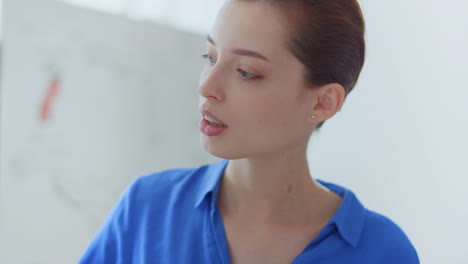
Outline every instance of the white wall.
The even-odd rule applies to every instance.
[[[214,19],[217,11],[222,3],[222,0],[204,0],[200,1],[188,0],[59,0],[69,3],[125,16],[140,20],[147,20],[174,26],[182,30],[201,34],[205,34],[209,30]]]
[[[0,0],[0,42],[2,41],[3,37],[3,25],[2,27],[3,21],[3,0]]]

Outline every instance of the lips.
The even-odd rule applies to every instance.
[[[202,108],[201,111],[202,117],[212,124],[213,125],[214,125],[222,127],[227,127],[227,126],[224,122],[214,115],[207,110],[206,108]],[[214,123],[215,122],[217,123]]]
[[[206,107],[202,107],[201,110],[202,118],[200,122],[200,131],[205,135],[209,137],[213,137],[218,136],[225,132],[228,128],[228,126],[220,119],[213,114],[208,111]]]

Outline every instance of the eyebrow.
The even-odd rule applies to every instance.
[[[257,52],[249,50],[236,48],[237,49],[233,49],[232,52],[234,54],[243,56],[247,56],[264,60],[265,61],[270,62],[270,60],[268,59],[263,55]],[[216,46],[215,42],[211,37],[210,35],[207,35],[207,41]]]

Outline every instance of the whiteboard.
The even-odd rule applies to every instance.
[[[169,168],[195,166],[214,161],[203,149],[199,142],[198,77],[203,62],[200,56],[205,50],[205,37],[146,22],[139,22],[116,16],[74,7],[55,1],[8,0],[4,4],[4,40],[1,101],[0,206],[0,263],[74,263],[80,257],[122,191],[133,179],[144,174]]]

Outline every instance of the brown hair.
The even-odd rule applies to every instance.
[[[345,97],[349,94],[356,84],[365,60],[365,23],[359,3],[355,0],[241,0],[251,2],[260,1],[273,7],[279,8],[289,26],[290,36],[287,44],[293,55],[302,62],[306,69],[305,80],[310,86],[317,87],[331,83],[338,83],[345,88]],[[325,121],[318,125],[316,129],[320,128]]]

